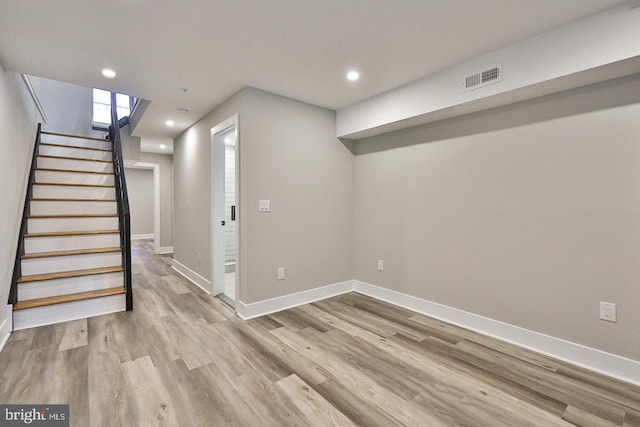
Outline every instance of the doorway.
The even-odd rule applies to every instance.
[[[131,170],[152,171],[153,175],[152,195],[153,203],[153,218],[152,222],[153,226],[153,233],[133,234],[131,239],[143,239],[153,237],[154,243],[153,245],[155,254],[165,253],[160,244],[160,172],[159,170],[160,166],[158,163],[138,162],[130,162],[125,164],[125,176],[127,172],[127,169]],[[138,196],[135,192],[136,188],[130,188],[130,202],[135,208],[136,202],[140,201]],[[142,208],[149,211],[148,205]],[[133,178],[129,184],[136,182]],[[131,179],[136,175],[132,175]],[[146,191],[150,189],[148,187]]]
[[[239,208],[238,204],[239,182],[239,157],[238,114],[234,116],[216,126],[212,129],[212,212],[213,222],[212,226],[213,270],[213,293],[234,308],[239,294],[239,270],[238,266],[239,242]]]

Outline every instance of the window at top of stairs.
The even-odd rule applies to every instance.
[[[107,128],[111,123],[111,92],[104,90],[93,88],[93,107],[92,126],[95,128]],[[116,106],[119,119],[130,115],[134,98],[129,96],[129,95],[117,93],[116,96]]]

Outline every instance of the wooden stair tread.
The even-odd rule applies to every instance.
[[[101,274],[123,272],[123,266],[112,266],[110,267],[105,267],[89,269],[68,271],[51,273],[47,273],[32,275],[22,276],[18,279],[17,283],[26,283],[49,280],[78,277]]]
[[[123,250],[119,247],[107,247],[103,248],[99,248],[85,249],[73,250],[61,251],[43,252],[29,253],[21,256],[21,259],[33,259],[53,257],[69,256],[91,254],[101,254],[106,253],[119,252]]]
[[[109,188],[115,188],[115,185],[97,184],[85,184],[67,183],[45,182],[34,182],[33,185],[55,186],[74,187],[86,187]]]
[[[56,218],[91,218],[112,217],[118,217],[118,214],[112,213],[114,214],[108,214],[98,213],[96,214],[42,214],[28,215],[27,218],[33,219]]]
[[[42,142],[41,141],[40,146],[46,145],[47,146],[61,147],[63,148],[80,149],[97,151],[106,152],[110,152],[113,150],[91,147],[87,147],[63,144],[46,142]]]
[[[50,158],[68,160],[89,161],[95,162],[106,163],[112,163],[112,160],[108,160],[94,159],[87,158],[73,157],[65,156],[43,155],[38,155],[38,157],[46,158]]]
[[[71,169],[66,169],[46,168],[37,168],[34,170],[39,171],[57,172],[72,173],[94,174],[109,175],[114,175],[114,173],[112,172],[91,171],[87,171]]]
[[[116,229],[114,230],[94,230],[72,231],[61,231],[49,232],[27,233],[23,236],[26,238],[43,237],[55,237],[70,236],[89,235],[112,234],[118,234],[121,232]]]
[[[86,199],[72,198],[32,198],[31,201],[52,201],[75,202],[116,202],[116,199],[90,199],[84,198]]]
[[[108,139],[102,139],[100,138],[83,136],[71,134],[61,133],[46,131],[41,131],[41,134],[53,135],[58,136],[68,137],[82,139],[93,140],[105,142],[110,142],[110,140]]]
[[[69,294],[61,295],[21,301],[17,302],[13,307],[13,310],[22,310],[32,308],[41,307],[65,303],[85,300],[122,294],[126,293],[124,286],[118,287]]]

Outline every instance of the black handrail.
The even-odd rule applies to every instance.
[[[112,91],[111,98],[111,125],[109,128],[109,137],[112,142],[113,165],[114,169],[116,195],[118,210],[120,237],[120,243],[122,250],[122,262],[124,273],[124,282],[126,293],[126,310],[130,312],[133,308],[132,278],[131,265],[131,246],[130,223],[130,214],[127,189],[124,170],[124,163],[122,151],[122,145],[120,133],[120,127],[126,125],[125,121],[119,121],[117,116],[116,97],[116,93]]]
[[[37,159],[41,137],[41,123],[38,123],[36,137],[31,161],[30,170],[27,186],[27,190],[24,203],[23,212],[19,234],[13,274],[8,301],[8,304],[16,304],[18,297],[18,280],[21,276],[21,257],[25,254],[24,245],[24,235],[27,230],[27,219],[30,213],[30,204],[32,196],[32,190],[35,179],[35,171],[37,164]]]

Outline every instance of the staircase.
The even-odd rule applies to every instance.
[[[15,330],[78,319],[127,309],[127,286],[125,278],[123,247],[117,193],[118,187],[114,170],[113,143],[109,140],[42,131],[37,141],[30,187],[23,220],[22,243],[16,263],[13,322]]]

